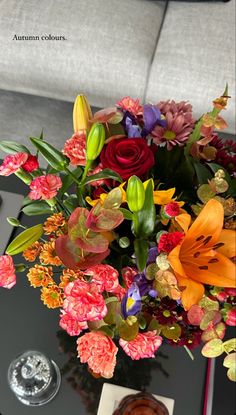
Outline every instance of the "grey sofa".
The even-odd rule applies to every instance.
[[[77,93],[85,93],[94,107],[110,106],[123,96],[128,95],[153,103],[170,98],[176,100],[189,100],[193,105],[196,118],[210,108],[212,99],[221,93],[227,81],[231,98],[225,117],[229,125],[226,133],[235,134],[235,0],[227,2],[193,2],[134,0],[0,0],[0,139],[19,140],[24,143],[30,134],[38,134],[43,126],[46,136],[60,148],[71,133],[72,124],[71,119],[72,103]]]

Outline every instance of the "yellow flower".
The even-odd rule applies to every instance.
[[[34,267],[30,268],[28,274],[27,272],[27,276],[31,286],[35,287],[33,288],[44,286],[48,286],[49,284],[53,284],[54,282],[52,278],[53,273],[52,272],[52,267],[46,267],[39,265],[36,264]]]
[[[58,266],[62,264],[61,260],[60,259],[57,255],[55,249],[55,241],[54,241],[47,243],[43,244],[43,246],[39,257],[41,262],[46,265],[48,264]]]
[[[62,306],[63,304],[63,294],[61,289],[55,284],[54,285],[47,287],[43,287],[41,291],[41,299],[45,305],[49,308],[57,308]]]
[[[47,218],[47,219],[44,224],[44,233],[48,235],[55,232],[60,228],[61,228],[65,225],[66,221],[62,213],[57,213]]]
[[[42,243],[41,243],[37,241],[38,242],[36,242],[26,249],[24,250],[22,254],[26,261],[33,262],[34,262],[37,257],[41,251],[42,247]]]

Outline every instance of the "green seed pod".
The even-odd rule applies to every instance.
[[[86,150],[86,157],[87,161],[92,161],[96,159],[99,155],[101,152],[104,145],[105,139],[105,129],[102,123],[94,123],[92,126],[87,139]]]
[[[126,192],[127,201],[129,209],[133,212],[137,212],[141,210],[144,204],[145,198],[145,191],[144,186],[141,180],[136,176],[131,176],[128,181],[128,184]]]
[[[130,241],[128,237],[121,237],[118,242],[120,247],[125,249],[125,248],[129,247],[130,243]]]

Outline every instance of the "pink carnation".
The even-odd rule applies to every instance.
[[[165,214],[170,217],[174,217],[179,215],[180,213],[180,207],[178,203],[174,201],[171,202],[166,205],[165,204],[164,210]]]
[[[107,291],[108,292],[112,292],[117,288],[119,284],[118,277],[119,276],[118,271],[111,266],[109,265],[108,265],[99,264],[94,266],[87,269],[84,273],[92,277],[91,282],[93,282],[98,288],[99,292]]]
[[[100,320],[107,314],[107,308],[103,296],[99,293],[98,289],[95,284],[90,284],[86,282],[80,280],[76,280],[67,284],[64,290],[65,298],[63,306],[64,310],[71,315],[71,317],[80,322]]]
[[[3,255],[1,256],[0,257],[0,286],[10,289],[11,288],[16,284],[16,280],[15,269],[13,261],[11,256],[7,255]]]
[[[132,360],[138,360],[142,358],[148,358],[155,357],[155,353],[157,349],[161,346],[162,342],[162,337],[156,335],[156,330],[152,331],[149,331],[145,333],[139,333],[134,340],[126,341],[120,338],[119,343],[127,355],[131,357]]]
[[[129,112],[135,116],[142,110],[142,105],[141,107],[139,99],[138,99],[135,100],[128,96],[125,96],[127,97],[123,97],[120,101],[117,102],[117,106],[123,110]]]
[[[117,297],[119,301],[121,301],[125,295],[127,291],[125,288],[120,285],[119,285],[112,291],[112,295],[113,294]]]
[[[52,174],[50,174],[46,176],[41,176],[37,177],[31,182],[30,187],[31,191],[28,195],[30,199],[36,200],[41,199],[47,200],[52,198],[56,196],[57,195],[57,191],[62,187],[62,183],[61,179],[57,176]]]
[[[88,176],[89,176],[99,173],[104,170],[103,169],[101,163],[99,165],[92,170],[89,171],[87,175]],[[94,186],[95,187],[103,185],[105,182],[105,180],[103,179],[99,179],[101,180],[96,180],[90,183],[90,185]]]
[[[128,267],[124,267],[121,272],[122,273],[122,277],[124,281],[127,288],[130,288],[134,281],[134,275],[135,277],[138,273],[138,270],[135,268],[134,268],[127,266]]]
[[[114,370],[116,363],[116,356],[118,349],[115,345],[111,338],[105,335],[101,332],[91,332],[85,334],[77,340],[77,344],[78,358],[79,356],[82,363],[87,363],[92,372],[101,376],[105,378],[112,378]]]
[[[62,313],[60,317],[60,321],[59,323],[60,327],[64,329],[70,336],[76,336],[80,334],[82,330],[84,330],[88,328],[88,326],[86,322],[80,322],[71,317],[71,315],[62,310]]]
[[[81,132],[79,133],[75,133],[71,138],[66,141],[64,147],[63,152],[70,160],[71,164],[76,166],[81,165],[85,166],[86,164],[86,134]]]
[[[2,165],[0,167],[0,175],[4,176],[8,176],[14,173],[23,165],[24,165],[28,157],[28,154],[26,153],[21,152],[16,154],[6,156],[3,161]]]

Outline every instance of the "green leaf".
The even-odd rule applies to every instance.
[[[116,297],[110,297],[105,300],[105,301],[107,308],[108,311],[105,317],[104,318],[105,323],[110,324],[116,324],[117,316],[118,312],[119,314],[120,304]]]
[[[193,164],[196,174],[197,178],[199,184],[207,184],[208,182],[213,176],[211,173],[204,165],[197,161],[194,161]]]
[[[29,204],[28,204],[22,209],[23,213],[27,215],[28,216],[41,215],[48,214],[52,214],[52,210],[50,206],[44,201],[36,201],[34,202]],[[32,202],[32,200],[30,201]]]
[[[180,337],[181,333],[181,327],[176,323],[174,323],[174,324],[166,326],[165,325],[162,329],[162,335],[169,339],[176,340]]]
[[[0,150],[9,154],[13,154],[21,152],[30,154],[30,152],[25,146],[21,145],[16,142],[12,141],[11,141],[4,140],[0,141]]]
[[[219,170],[223,170],[225,174],[225,180],[229,183],[231,182],[231,178],[229,174],[226,169],[225,169],[220,165],[216,163],[207,163],[207,164],[214,173],[215,173]]]
[[[153,197],[153,185],[151,180],[150,180],[147,185],[145,192],[145,201],[143,207],[141,211],[135,213],[135,222],[133,228],[135,235],[140,237],[142,238],[150,236],[154,230],[156,216],[156,212]]]
[[[231,353],[225,357],[223,364],[223,366],[229,368],[233,366],[236,366],[236,353],[234,352],[235,353]]]
[[[123,339],[127,341],[130,341],[135,339],[139,331],[139,324],[137,318],[135,322],[131,325],[127,323],[128,322],[123,320],[119,326],[118,325],[118,330],[119,336]]]
[[[224,351],[227,353],[229,353],[233,351],[236,351],[236,338],[232,338],[232,339],[225,341],[223,345]]]
[[[15,255],[22,252],[30,246],[35,242],[42,236],[43,232],[43,224],[39,224],[27,229],[20,234],[16,236],[16,237],[10,244],[7,248],[6,253],[9,255]]]
[[[137,259],[137,263],[139,271],[143,271],[146,265],[148,257],[148,251],[149,247],[148,243],[144,240],[140,239],[135,239],[134,243],[134,247],[135,253]]]
[[[218,324],[221,320],[222,317],[220,312],[216,310],[210,310],[212,311],[207,311],[203,317],[200,324],[200,329],[202,330],[206,330],[209,326],[209,325],[213,323],[214,324]]]
[[[161,333],[162,327],[154,317],[150,322],[148,326],[148,329],[146,330],[151,331],[155,330],[157,335],[159,335]]]
[[[202,355],[209,358],[212,358],[220,356],[223,352],[224,351],[223,347],[223,343],[221,339],[214,339],[212,340],[211,340],[205,344],[202,350]]]
[[[110,169],[105,169],[100,172],[96,174],[88,176],[86,178],[83,183],[85,185],[90,184],[91,182],[103,179],[111,179],[119,182],[122,183],[122,181],[121,177],[117,173]]]
[[[123,213],[124,218],[127,220],[133,220],[133,216],[132,211],[131,213],[128,209],[122,208],[118,209]]]
[[[206,296],[204,296],[200,301],[199,303],[198,303],[200,307],[204,308],[206,311],[219,310],[219,302],[217,301],[215,301]]]
[[[74,181],[72,176],[68,174],[69,175],[65,175],[62,179],[62,186],[58,194],[59,196],[64,194],[74,182]],[[77,167],[76,169],[72,171],[73,175],[75,175],[78,180],[82,174],[82,169],[81,167]]]
[[[236,382],[236,367],[234,366],[228,369],[230,370],[227,371],[227,375],[229,379],[230,380],[234,382]]]
[[[100,327],[97,331],[99,331],[106,335],[107,336],[113,338],[114,336],[114,332],[108,325],[104,325]]]
[[[30,139],[33,144],[36,148],[42,155],[50,165],[50,166],[54,168],[55,170],[60,171],[64,170],[67,165],[68,167],[69,161],[67,157],[66,157],[58,150],[50,144],[44,141],[39,138],[34,137],[30,137]]]
[[[78,208],[78,200],[76,195],[74,194],[71,195],[67,197],[67,198],[63,200],[63,204],[71,213],[77,206]]]

